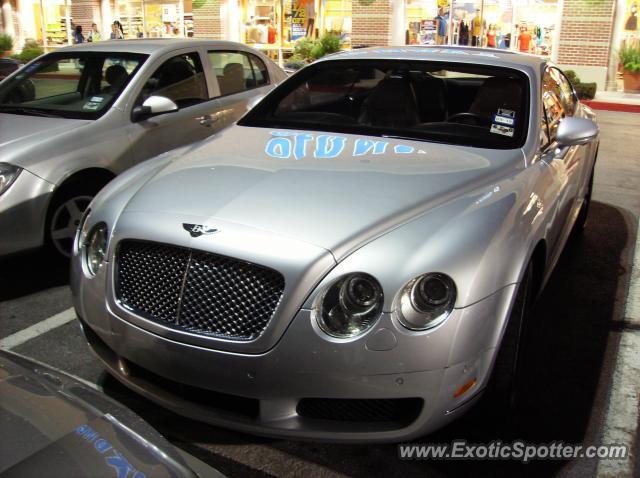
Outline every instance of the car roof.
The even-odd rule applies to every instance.
[[[323,60],[374,59],[422,60],[482,64],[515,68],[529,67],[535,71],[540,71],[542,66],[549,61],[539,56],[492,48],[484,48],[460,46],[428,46],[419,45],[415,46],[383,47],[374,47],[358,49],[337,53],[323,58]]]
[[[55,51],[64,52],[78,50],[101,52],[117,52],[140,53],[144,54],[163,53],[183,48],[212,47],[218,48],[249,49],[246,45],[230,41],[208,40],[186,38],[145,39],[117,40],[111,40],[96,42],[88,42],[76,45],[61,48]]]

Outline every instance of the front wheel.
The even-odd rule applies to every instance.
[[[574,234],[578,234],[584,231],[587,224],[588,216],[589,211],[591,202],[593,187],[594,177],[594,170],[592,170],[590,177],[589,182],[585,196],[583,199],[583,203],[573,229]]]
[[[92,185],[85,185],[74,188],[67,188],[57,193],[51,203],[46,223],[45,238],[45,247],[60,258],[70,258],[73,246],[75,235],[83,214],[89,204],[100,188]]]
[[[485,397],[491,409],[498,411],[501,415],[505,412],[512,412],[520,407],[520,396],[529,340],[529,319],[532,300],[533,284],[533,266],[529,264],[519,285],[511,312],[509,316],[505,332],[496,359]]]

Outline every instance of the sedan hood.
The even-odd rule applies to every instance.
[[[16,355],[0,351],[0,417],[3,445],[0,449],[0,477],[56,476],[84,476],[113,478],[121,476],[134,477],[197,477],[173,446],[135,414],[97,391],[65,375]],[[208,468],[207,476],[221,476],[215,470]]]
[[[21,161],[28,149],[35,145],[56,137],[63,133],[74,130],[91,121],[74,119],[41,117],[35,116],[14,114],[0,113],[0,157],[3,162],[9,162],[17,166],[24,167]]]
[[[202,143],[180,159],[169,164],[136,193],[127,206],[127,212],[159,212],[200,217],[208,226],[215,227],[217,220],[235,223],[286,236],[330,250],[338,260],[363,243],[440,204],[522,165],[522,152],[487,150],[415,141],[234,126],[218,136]]]

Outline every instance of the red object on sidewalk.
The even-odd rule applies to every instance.
[[[640,104],[632,104],[616,103],[593,100],[580,100],[584,103],[595,110],[603,110],[623,112],[640,113]]]

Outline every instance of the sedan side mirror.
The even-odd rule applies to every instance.
[[[556,139],[557,143],[561,146],[569,146],[586,144],[597,137],[599,132],[598,127],[592,120],[583,118],[567,117],[562,120],[559,125],[557,130]]]
[[[140,121],[155,116],[166,113],[175,112],[180,108],[170,99],[162,96],[151,96],[146,99],[142,105],[134,107],[132,114],[132,121]]]

